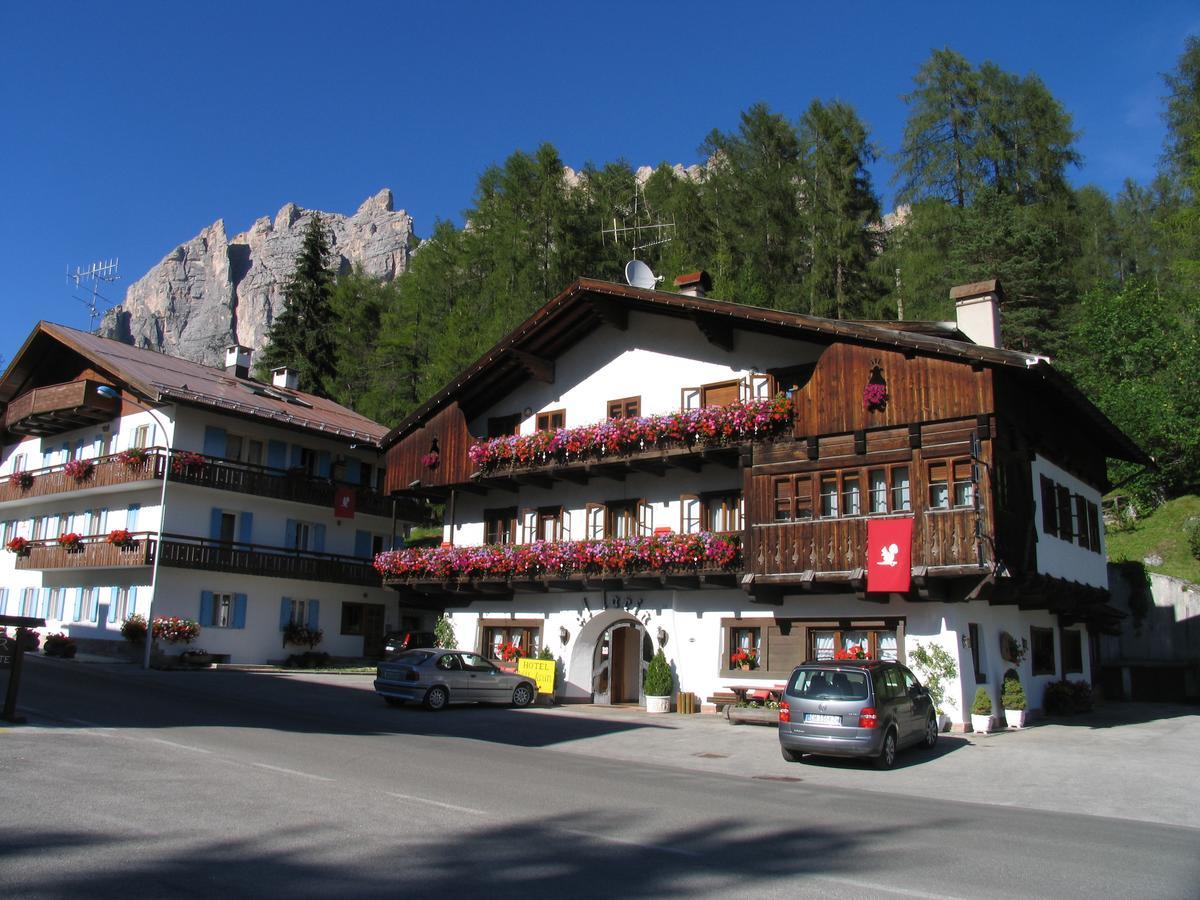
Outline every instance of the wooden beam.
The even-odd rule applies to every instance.
[[[525,473],[512,476],[513,480],[521,485],[539,487],[547,489],[552,488],[555,480],[548,475],[537,473]]]
[[[693,320],[704,337],[715,346],[727,351],[732,351],[734,347],[733,327],[730,321],[726,318],[709,314],[693,311],[692,316]]]
[[[709,447],[702,450],[701,455],[704,461],[716,463],[727,468],[737,468],[739,457],[739,451],[736,449],[713,447]]]
[[[685,469],[692,472],[699,472],[702,467],[702,460],[693,454],[685,455],[674,455],[666,457],[665,461],[670,465],[679,468]]]
[[[589,483],[590,477],[586,469],[565,468],[554,470],[551,474],[557,479],[579,485],[585,485]]]
[[[664,477],[666,470],[666,463],[662,460],[634,460],[629,462],[629,465],[633,470],[658,477]]]
[[[509,353],[521,366],[532,379],[552,384],[555,380],[555,364],[554,360],[516,349],[510,348]]]
[[[625,306],[609,298],[594,297],[590,299],[590,308],[594,316],[604,324],[608,325],[620,331],[626,331],[628,326],[628,311]]]
[[[701,584],[701,580],[699,576],[691,576],[677,575],[675,576],[668,576],[665,580],[666,586],[672,589],[681,590],[698,590]]]

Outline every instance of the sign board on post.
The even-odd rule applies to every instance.
[[[528,658],[521,658],[518,662],[518,674],[528,677],[534,680],[539,694],[553,694],[555,681],[556,661]]]

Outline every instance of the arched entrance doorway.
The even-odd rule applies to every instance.
[[[605,610],[587,623],[582,630],[573,652],[568,677],[577,687],[588,685],[594,704],[641,703],[643,678],[646,666],[653,655],[652,641],[642,622],[623,610]]]

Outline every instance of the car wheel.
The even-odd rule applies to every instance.
[[[512,704],[516,707],[521,708],[529,706],[534,700],[535,693],[532,687],[526,683],[521,683],[514,689],[512,697]]]
[[[939,730],[937,720],[935,715],[931,714],[928,718],[922,745],[926,750],[931,750],[935,747],[938,737]]]
[[[894,765],[897,751],[896,734],[893,729],[889,729],[885,734],[880,752],[875,761],[876,768],[881,769],[890,769]]]
[[[434,711],[442,710],[448,704],[449,696],[447,689],[441,686],[434,686],[429,689],[424,699],[424,705],[426,709]]]
[[[387,696],[388,697],[383,697],[388,705],[394,707],[402,706],[405,702],[404,700],[399,698]]]
[[[780,750],[783,759],[788,762],[801,762],[803,754],[801,752],[792,750],[786,747],[781,746]]]

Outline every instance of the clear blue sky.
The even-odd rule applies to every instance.
[[[385,185],[426,236],[437,217],[461,221],[481,169],[516,150],[551,141],[569,166],[626,158],[632,165],[698,161],[698,147],[710,129],[735,130],[740,112],[758,100],[794,120],[813,97],[842,99],[854,105],[884,152],[896,150],[907,110],[900,98],[932,48],[950,45],[977,64],[989,58],[1013,73],[1037,72],[1074,117],[1084,164],[1072,178],[1115,192],[1125,178],[1149,181],[1161,150],[1162,73],[1174,68],[1187,34],[1200,32],[1200,8],[1194,2],[818,3],[599,2],[552,5],[548,3],[259,3],[12,3],[0,4],[0,305],[6,325],[0,351],[8,361],[39,317],[87,328],[87,312],[64,283],[65,269],[104,257],[120,257],[124,280],[108,290],[115,296],[175,247],[220,217],[232,235],[286,203],[348,213]],[[876,186],[890,203],[890,165],[884,160],[875,169]]]

